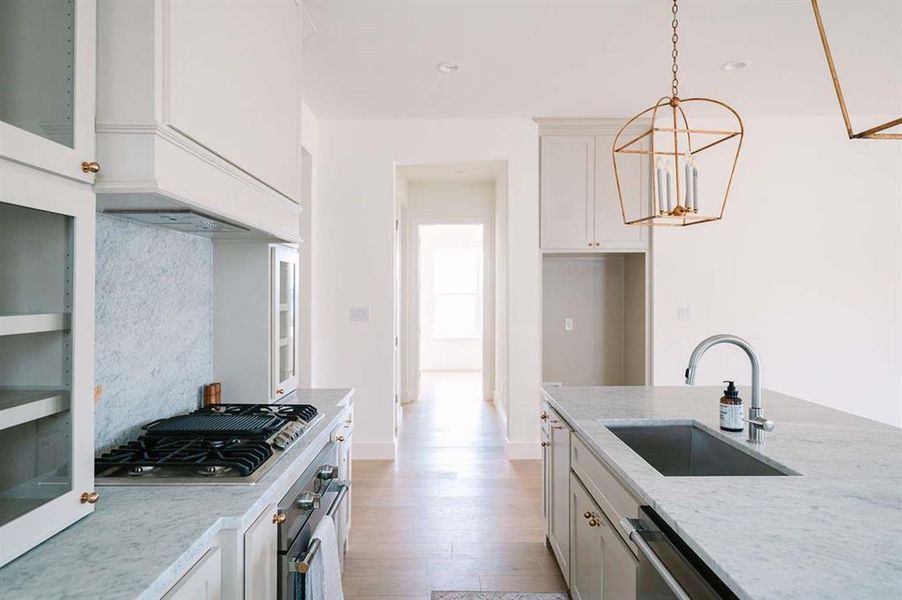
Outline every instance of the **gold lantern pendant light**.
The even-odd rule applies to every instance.
[[[672,71],[671,94],[628,120],[615,137],[612,150],[614,174],[625,224],[684,226],[716,221],[722,218],[735,171],[744,132],[742,120],[736,111],[724,102],[703,97],[679,98],[677,31],[677,0],[673,0],[672,9]],[[641,161],[640,174],[652,173],[651,177],[625,177],[626,173],[634,174],[622,164],[630,160]],[[691,128],[689,122],[692,115],[712,120],[717,125],[709,128]],[[699,192],[699,181],[706,182],[704,195]],[[651,190],[647,191],[649,178]]]

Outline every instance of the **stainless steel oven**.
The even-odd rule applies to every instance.
[[[349,483],[338,480],[338,449],[336,443],[330,443],[320,453],[300,478],[279,503],[277,512],[285,518],[280,520],[278,535],[278,599],[283,600],[312,600],[305,597],[306,579],[309,565],[321,548],[321,541],[312,536],[321,519],[327,515],[336,518],[343,503],[347,501]],[[342,532],[337,532],[340,540]]]
[[[637,600],[693,600],[736,599],[737,597],[649,506],[641,506],[639,519],[621,519],[621,525],[639,550],[639,570],[637,586]]]

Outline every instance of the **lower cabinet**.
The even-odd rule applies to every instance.
[[[637,559],[623,541],[601,509],[576,476],[571,473],[570,480],[571,549],[571,567],[570,590],[572,597],[576,600],[635,600]]]
[[[351,471],[352,457],[351,453],[352,443],[352,413],[350,413],[344,425],[338,429],[335,435],[335,440],[338,445],[338,477],[341,481],[350,483],[352,478]],[[349,489],[347,498],[341,506],[335,516],[336,526],[339,548],[339,554],[343,568],[345,551],[347,550],[348,538],[351,525],[351,498],[352,490]]]
[[[163,600],[220,600],[222,596],[222,574],[221,551],[218,546],[208,550],[200,560],[163,596]]]
[[[543,426],[544,488],[546,531],[548,542],[557,560],[565,580],[569,584],[571,575],[569,479],[570,469],[570,429],[553,410],[547,407],[542,416],[546,422]]]
[[[272,505],[266,508],[261,515],[247,530],[244,534],[244,599],[249,600],[269,600],[276,597],[277,589],[277,554],[278,530],[276,505]]]

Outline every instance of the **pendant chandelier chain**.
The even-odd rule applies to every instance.
[[[672,42],[673,46],[672,53],[672,57],[673,61],[672,66],[672,98],[678,98],[678,78],[677,74],[678,70],[678,66],[677,62],[678,54],[677,44],[679,39],[677,31],[678,25],[678,20],[677,16],[678,10],[677,0],[673,0],[672,11],[673,15],[672,24],[672,28],[673,32],[672,37]]]

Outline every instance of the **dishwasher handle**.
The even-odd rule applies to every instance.
[[[627,535],[630,541],[634,543],[639,550],[659,575],[667,586],[675,595],[680,600],[691,600],[691,598],[679,583],[668,570],[641,535],[638,525],[640,521],[623,517],[620,521],[620,525]]]

